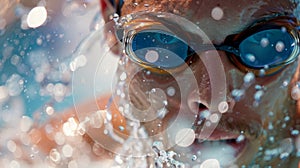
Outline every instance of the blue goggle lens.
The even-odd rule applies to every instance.
[[[255,69],[261,69],[270,67],[274,67],[285,64],[291,57],[293,53],[296,44],[296,40],[289,32],[284,29],[277,28],[275,29],[269,29],[257,32],[248,36],[239,43],[237,50],[239,50],[239,55],[235,55],[244,66]],[[134,59],[141,63],[154,68],[169,69],[175,68],[180,66],[188,61],[191,55],[195,54],[194,50],[190,48],[188,44],[176,36],[160,30],[147,30],[136,33],[132,38],[131,43],[131,48],[134,55]],[[220,47],[219,50],[223,50]]]
[[[264,30],[251,35],[242,41],[239,46],[240,56],[241,61],[247,66],[258,69],[259,68],[263,68],[267,66],[279,65],[289,59],[294,49],[295,45],[295,40],[292,35],[283,29],[267,29],[269,30]]]
[[[190,55],[194,53],[190,48],[188,44],[187,44],[182,40],[173,35],[167,33],[167,32],[157,30],[153,30],[149,31],[142,31],[136,34],[133,38],[131,42],[132,50],[137,60],[151,66],[159,68],[163,68],[168,69],[175,68],[185,63],[187,59]]]

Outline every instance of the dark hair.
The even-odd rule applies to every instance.
[[[116,12],[119,16],[121,13],[121,9],[124,3],[124,1],[122,0],[109,0],[112,5],[116,10]]]

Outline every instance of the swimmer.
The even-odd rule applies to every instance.
[[[166,100],[166,114],[162,117],[144,124],[147,131],[154,139],[161,136],[166,146],[171,146],[168,150],[177,152],[177,159],[190,166],[201,165],[206,161],[217,162],[222,167],[239,166],[255,166],[292,167],[295,149],[291,146],[296,140],[291,131],[298,129],[298,113],[296,93],[299,78],[298,55],[299,39],[298,21],[294,14],[295,4],[287,0],[276,1],[260,0],[231,2],[233,1],[204,1],[192,0],[190,1],[125,1],[115,2],[115,6],[119,8],[121,16],[132,15],[133,19],[125,23],[125,57],[129,57],[125,71],[135,73],[129,80],[129,92],[131,103],[137,108],[139,112],[149,108],[153,100],[147,102],[143,101],[153,89],[165,91],[167,96],[162,98],[157,92],[157,101]],[[175,17],[173,22],[172,17],[164,16],[168,19],[149,21],[152,15],[147,17],[141,13],[145,11],[165,15],[161,12],[170,13],[188,20],[189,23]],[[195,39],[197,30],[203,31],[211,43],[205,42],[206,38],[203,34]],[[226,93],[221,100],[215,100],[220,98],[212,93],[216,91]],[[214,120],[219,122],[212,132],[206,124],[213,124]],[[214,45],[214,49],[201,49],[201,45],[207,46],[207,44]],[[173,52],[164,58],[164,49]],[[218,109],[218,113],[211,113],[212,109]],[[193,30],[193,25],[200,28]],[[212,70],[217,72],[214,77]],[[170,88],[173,93],[168,95]],[[210,135],[204,134],[206,130]],[[224,112],[219,108],[225,108]],[[223,66],[224,70],[218,68]],[[188,76],[190,72],[192,77]]]
[[[147,134],[147,138],[154,143],[154,155],[147,156],[148,166],[166,167],[175,163],[189,167],[297,167],[299,160],[297,153],[299,142],[297,131],[299,127],[299,109],[298,105],[299,93],[299,71],[298,56],[300,52],[298,19],[295,15],[296,3],[286,0],[270,1],[272,0],[232,1],[187,0],[161,1],[140,0],[112,1],[100,0],[103,18],[107,23],[111,22],[112,16],[116,10],[120,18],[125,17],[121,23],[120,34],[106,32],[107,41],[112,44],[111,51],[121,57],[117,75],[126,72],[127,76],[124,89],[127,96],[114,99],[112,105],[107,106],[111,95],[99,98],[97,102],[99,109],[108,108],[111,113],[111,122],[115,135],[125,140],[130,138],[131,122],[137,119]],[[65,143],[76,144],[71,148],[91,148],[93,152],[86,152],[85,156],[90,155],[88,161],[98,161],[97,165],[108,167],[121,160],[113,153],[123,146],[116,142],[116,138],[107,135],[106,128],[100,127],[89,132],[74,130],[80,127],[80,120],[76,115],[76,109],[71,109],[55,117],[41,127],[31,129],[30,134],[31,143],[49,158],[52,164],[62,165],[67,163],[60,160],[59,149],[63,146],[62,152],[67,157],[71,147]],[[128,116],[119,106],[125,107],[129,103],[132,116]],[[79,107],[88,112],[91,102]],[[161,159],[164,153],[174,155],[169,159]],[[106,112],[100,111],[99,116],[105,116]],[[111,97],[118,97],[114,90]]]

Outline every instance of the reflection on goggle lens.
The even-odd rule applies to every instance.
[[[239,48],[241,61],[246,65],[250,67],[257,68],[263,68],[266,66],[270,66],[280,64],[286,61],[291,55],[295,45],[295,40],[290,34],[285,31],[278,29],[268,29],[270,30],[265,30],[261,32],[256,33],[250,36],[241,42]]]
[[[269,25],[263,25],[255,26],[250,29],[250,33],[246,30],[240,34],[228,36],[234,36],[231,42],[227,40],[223,45],[216,45],[212,48],[198,47],[201,48],[205,48],[201,51],[197,50],[197,53],[213,49],[226,51],[234,63],[243,71],[252,71],[257,75],[259,70],[264,70],[267,75],[272,74],[283,68],[286,65],[294,61],[299,56],[299,33],[295,29],[296,23],[292,23],[289,19],[283,18],[285,19],[279,18],[281,24],[271,26]],[[192,55],[197,54],[189,45],[189,44],[172,33],[159,30],[146,29],[133,34],[129,41],[126,45],[130,45],[126,53],[137,62],[152,69],[174,69],[186,63],[189,64],[189,61]],[[283,25],[285,20],[288,25]],[[273,22],[277,22],[274,18]],[[206,44],[198,44],[202,46]]]
[[[187,59],[190,55],[194,53],[186,43],[174,35],[161,31],[149,30],[151,31],[144,31],[140,32],[133,37],[132,42],[132,50],[137,60],[157,68],[163,68],[170,69],[175,68],[183,64]]]

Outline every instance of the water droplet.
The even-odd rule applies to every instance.
[[[279,41],[277,42],[275,47],[277,52],[282,52],[285,48],[285,44],[281,41]]]
[[[70,62],[69,67],[71,71],[76,71],[78,68],[83,67],[87,64],[87,59],[85,55],[81,55],[77,56],[74,60]]]
[[[54,85],[53,91],[54,97],[57,102],[61,102],[63,99],[66,93],[67,89],[67,88],[64,84],[60,83],[58,83]]]
[[[299,85],[297,85],[293,87],[291,91],[291,97],[295,100],[299,100],[300,98],[300,90],[298,86]]]
[[[20,128],[22,132],[26,132],[30,130],[30,129],[33,124],[33,122],[31,118],[27,116],[22,116],[22,118],[20,122]]]
[[[168,110],[164,107],[158,110],[157,111],[157,118],[162,119],[165,117],[168,112]]]
[[[280,142],[280,146],[279,150],[280,154],[280,158],[283,159],[287,158],[292,152],[294,149],[293,140],[291,138],[287,138],[285,139]]]
[[[105,112],[103,110],[99,110],[95,112],[93,112],[88,118],[87,116],[86,121],[89,121],[90,126],[93,128],[101,128],[104,122],[104,120]]]
[[[122,165],[124,162],[120,155],[116,155],[115,158],[116,163],[120,165]]]
[[[71,145],[67,144],[62,147],[62,152],[65,157],[72,157],[73,153],[73,147]]]
[[[252,54],[246,54],[246,56],[247,60],[251,62],[255,62],[256,61],[256,57]]]
[[[168,87],[167,90],[167,95],[172,96],[174,96],[176,92],[174,87]]]
[[[122,131],[126,130],[125,129],[123,126],[119,126],[119,130]]]
[[[244,77],[244,83],[249,84],[247,83],[252,83],[254,81],[255,77],[255,75],[251,72],[247,73]]]
[[[228,111],[229,107],[228,103],[224,101],[220,103],[219,102],[218,109],[220,113],[226,113]]]
[[[274,115],[275,114],[271,111],[268,113],[270,117],[273,117]]]
[[[299,130],[292,130],[291,133],[291,135],[295,135],[293,136],[299,135]]]
[[[284,118],[284,122],[285,120],[286,122],[290,120],[290,118],[291,117],[287,116]]]
[[[159,55],[157,51],[153,50],[149,50],[149,52],[148,50],[145,56],[146,61],[148,61],[150,63],[154,63],[158,61],[159,57]]]
[[[43,40],[41,39],[43,38],[37,38],[36,42],[38,45],[42,45]]]
[[[31,148],[31,151],[35,154],[39,153],[40,150],[38,146],[37,145],[33,145]]]
[[[289,157],[289,153],[285,152],[284,152],[280,154],[280,159],[285,159]]]
[[[127,75],[124,71],[120,76],[120,80],[123,81],[127,78]]]
[[[223,17],[224,16],[224,12],[222,8],[218,7],[214,7],[211,12],[211,15],[213,19],[217,20],[221,20]]]
[[[261,69],[260,71],[259,69],[259,76],[262,77],[266,74],[265,69]]]
[[[220,168],[220,164],[218,160],[216,159],[208,159],[204,161],[200,166],[200,168]]]
[[[254,95],[255,102],[256,101],[260,101],[263,95],[264,95],[264,91],[262,90],[257,91]]]
[[[57,132],[54,137],[54,139],[57,145],[63,145],[64,144],[66,139],[63,133],[59,132]]]
[[[147,70],[146,73],[146,75],[150,75],[151,73],[151,71]]]
[[[236,140],[237,143],[239,143],[245,140],[245,136],[243,135],[239,135]]]
[[[47,18],[47,11],[45,7],[43,6],[37,6],[39,7],[34,7],[33,10],[32,8],[28,14],[27,19],[27,23],[28,27],[32,28],[36,28],[40,26],[45,23],[45,22]]]
[[[186,128],[179,130],[175,137],[175,143],[180,146],[183,147],[187,147],[191,145],[194,141],[195,139],[195,135],[196,137],[194,130],[189,128]]]
[[[236,101],[238,101],[242,99],[245,93],[245,90],[238,89],[234,89],[231,93],[231,94]]]
[[[15,160],[12,160],[9,165],[10,168],[20,168],[20,163]]]
[[[83,123],[79,123],[78,127],[77,132],[79,135],[84,135],[86,132],[85,124]]]
[[[281,30],[283,33],[287,32],[287,31],[286,27],[282,27]]]
[[[192,161],[196,161],[198,157],[196,156],[198,155],[192,155]]]
[[[109,131],[106,129],[102,132],[106,135],[108,135]]]
[[[68,164],[68,168],[78,168],[78,164],[77,164],[76,160],[71,160]]]
[[[216,114],[212,114],[209,118],[212,123],[217,123],[218,122],[220,118],[218,114],[214,113]]]
[[[54,112],[54,110],[52,106],[47,106],[45,110],[46,112],[49,116],[53,114]]]
[[[13,55],[11,58],[11,64],[16,65],[18,65],[20,61],[20,57],[17,55]]]
[[[274,128],[272,123],[271,122],[268,124],[268,128],[269,130],[273,130],[273,128]]]
[[[157,151],[163,150],[164,146],[162,142],[160,141],[154,141],[152,145],[152,147],[155,151],[159,152]]]
[[[208,119],[208,118],[210,115],[211,114],[209,110],[205,110],[200,113],[200,118],[203,119]]]
[[[52,149],[50,152],[49,156],[50,160],[57,164],[58,163],[61,161],[61,156],[59,152],[58,153],[57,149]]]
[[[269,41],[268,38],[262,38],[260,43],[262,47],[267,47],[269,45]]]
[[[68,119],[68,121],[63,124],[63,133],[67,136],[75,136],[75,135],[77,131],[78,124],[76,120],[72,117]]]
[[[6,87],[8,90],[9,95],[12,96],[16,96],[20,95],[20,94],[23,90],[24,86],[24,82],[21,76],[17,74],[13,74],[6,82]]]
[[[7,148],[10,152],[14,153],[16,151],[17,147],[16,143],[12,140],[9,140],[7,143]]]
[[[116,24],[119,20],[119,16],[116,12],[115,14],[114,12],[113,17],[114,22],[116,22]]]
[[[287,87],[289,83],[289,81],[285,80],[282,85],[283,87]]]

